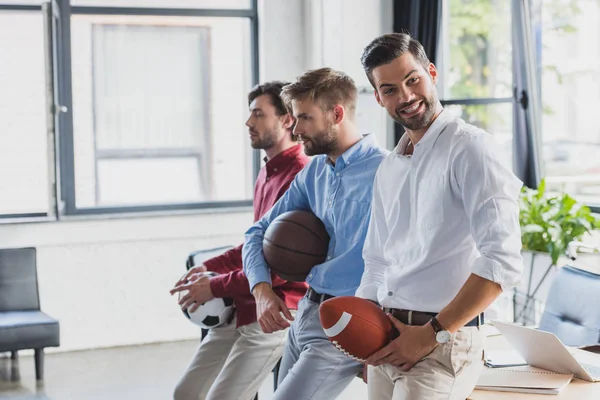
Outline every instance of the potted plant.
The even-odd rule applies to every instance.
[[[550,280],[545,280],[558,264],[559,258],[566,255],[569,244],[574,241],[581,241],[584,235],[600,228],[600,220],[593,215],[588,207],[579,203],[572,197],[565,193],[558,194],[546,192],[545,180],[542,180],[537,189],[523,188],[519,199],[520,211],[520,221],[524,259],[531,261],[525,264],[525,270],[520,288],[515,291],[515,297],[513,302],[514,322],[530,323],[537,324],[537,316],[541,311],[541,306],[536,312],[535,307],[536,303],[545,300],[545,293],[538,294],[541,288],[548,289]],[[521,300],[517,299],[518,295],[522,295]],[[534,279],[536,283],[532,289]]]
[[[566,254],[568,245],[573,241],[580,241],[585,234],[600,228],[600,219],[595,218],[588,207],[579,203],[569,195],[565,193],[556,195],[546,193],[545,180],[542,180],[537,189],[523,188],[519,199],[520,207],[520,222],[523,246],[523,250],[544,253],[549,255],[553,265],[557,263],[559,257]]]

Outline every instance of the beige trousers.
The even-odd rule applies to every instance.
[[[236,329],[235,318],[230,325],[211,329],[208,334],[202,341],[189,366],[175,388],[174,395],[174,400],[252,400],[263,382],[282,356],[288,330],[279,331],[271,334],[264,334],[257,322]]]
[[[466,327],[457,332],[448,343],[436,347],[434,351],[414,366],[411,370],[404,372],[398,368],[388,364],[376,367],[368,366],[368,386],[369,400],[464,400],[470,395],[483,368],[483,348],[485,336],[477,327]]]

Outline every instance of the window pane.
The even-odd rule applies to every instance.
[[[0,12],[0,125],[1,129],[0,138],[0,214],[47,213],[49,208],[49,169],[46,112],[43,21],[40,13]]]
[[[71,0],[71,5],[76,6],[133,7],[160,8],[165,8],[216,9],[251,9],[251,0]]]
[[[512,103],[502,103],[500,104],[472,105],[465,106],[463,105],[454,105],[446,106],[445,109],[454,115],[461,118],[471,124],[479,127],[492,135],[498,147],[497,153],[508,166],[513,166],[512,157],[513,152],[512,149],[513,132],[512,119]]]
[[[595,116],[600,108],[600,2],[593,0],[549,0],[537,2],[537,9],[541,14],[541,19],[537,22],[538,40],[537,46],[541,55],[542,97],[542,131],[544,168],[550,188],[556,190],[564,190],[585,202],[600,203],[600,127]]]
[[[237,200],[252,199],[252,154],[244,124],[247,117],[247,92],[251,86],[250,25],[245,18],[209,18],[76,15],[72,17],[73,106],[75,153],[76,203],[79,208],[112,205],[148,204]],[[134,184],[132,190],[148,195],[139,197],[122,188]],[[187,159],[184,168],[174,160],[178,157]],[[140,175],[144,170],[147,176],[144,180]],[[114,172],[123,169],[122,177]],[[157,192],[172,191],[157,196]]]
[[[98,191],[100,203],[107,206],[116,205],[160,204],[192,202],[198,201],[203,194],[198,183],[202,183],[199,174],[198,159],[189,157],[185,158],[161,158],[110,160],[100,160],[98,164],[99,186]]]
[[[441,99],[508,97],[512,95],[512,71],[511,16],[510,1],[504,0],[451,0],[443,2],[443,19],[441,39],[441,54],[438,67],[443,78],[440,83],[440,95]]]

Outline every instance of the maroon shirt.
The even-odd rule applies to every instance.
[[[248,280],[242,270],[242,244],[221,255],[204,262],[208,270],[222,274],[210,279],[210,287],[214,297],[232,297],[237,311],[237,328],[257,321],[255,300],[250,291]],[[304,153],[301,145],[296,145],[282,152],[267,162],[265,166],[260,170],[255,186],[253,207],[254,211],[254,222],[258,221],[277,201],[289,187],[297,173],[310,161]],[[276,294],[284,300],[288,308],[297,310],[297,304],[306,292],[307,286],[305,282],[289,282],[271,273],[273,288]]]

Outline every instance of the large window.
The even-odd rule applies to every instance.
[[[538,71],[541,76],[542,126],[542,154],[544,163],[543,170],[549,189],[565,191],[582,201],[594,205],[600,205],[600,125],[595,118],[600,107],[600,0],[535,0],[533,14],[536,18],[534,22],[537,52]]]
[[[247,111],[246,94],[251,85],[250,46],[247,34],[249,27],[248,22],[239,18],[210,18],[74,15],[71,22],[72,43],[75,174],[76,203],[78,208],[101,206],[115,206],[243,200],[251,198],[246,171],[252,169],[252,152],[246,137],[244,123]],[[236,54],[237,63],[230,63],[231,54]]]
[[[40,0],[0,1],[0,127],[0,219],[123,212],[153,211],[247,205],[251,204],[253,182],[259,165],[259,154],[251,149],[244,123],[247,117],[247,93],[257,81],[257,0],[53,0],[48,7]]]
[[[437,64],[441,77],[438,88],[442,102],[448,111],[470,123],[482,128],[493,135],[499,147],[498,153],[510,164],[512,163],[513,128],[512,119],[512,85],[511,2],[506,0],[450,0],[443,2],[442,23],[440,38],[441,51]]]

